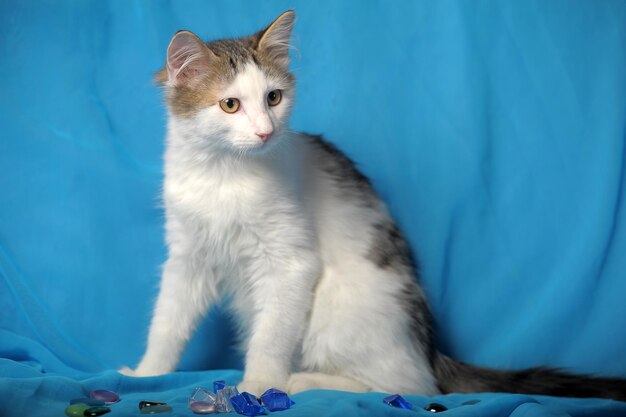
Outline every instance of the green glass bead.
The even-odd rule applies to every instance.
[[[83,416],[91,417],[96,416],[100,416],[107,413],[111,411],[111,409],[107,407],[90,407],[92,408],[88,408],[84,411]]]
[[[65,414],[70,417],[83,417],[84,415],[84,411],[92,407],[88,405],[83,403],[77,403],[69,406],[65,409]]]

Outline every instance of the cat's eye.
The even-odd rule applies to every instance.
[[[227,99],[220,100],[219,104],[222,110],[226,112],[227,113],[236,113],[240,106],[240,102],[238,99],[234,98],[225,98]]]
[[[267,100],[269,106],[274,106],[278,105],[281,101],[282,97],[282,91],[277,89],[272,91],[268,93]]]

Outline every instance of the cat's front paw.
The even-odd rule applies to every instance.
[[[259,397],[266,391],[270,388],[276,388],[284,391],[286,388],[286,384],[266,381],[258,381],[244,380],[237,386],[238,392],[248,392],[258,397]]]
[[[128,367],[123,367],[116,372],[126,376],[133,377],[148,377],[162,375],[168,373],[166,372],[154,369],[148,369],[140,367],[136,368],[137,369],[132,369]]]
[[[129,368],[130,367],[124,367],[120,369],[117,372],[123,375],[131,377],[136,377],[138,376],[134,370]]]

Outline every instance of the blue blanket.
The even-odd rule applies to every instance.
[[[135,415],[141,399],[170,401],[178,415],[189,415],[184,403],[194,386],[209,386],[214,379],[241,380],[242,358],[233,348],[232,322],[219,305],[211,311],[189,344],[177,373],[143,380],[123,377],[113,371],[123,365],[135,366],[142,353],[165,252],[160,199],[165,114],[160,93],[150,78],[162,65],[171,34],[185,27],[207,40],[253,33],[289,7],[297,10],[293,67],[299,82],[292,128],[324,135],[352,157],[369,176],[410,240],[436,322],[439,349],[455,358],[483,366],[512,369],[544,364],[580,372],[626,377],[626,47],[626,3],[622,1],[430,1],[306,2],[186,1],[38,2],[0,2],[0,363],[0,416],[60,416],[69,400],[101,387],[122,394],[111,415]],[[592,399],[571,399],[486,393],[435,397],[406,396],[417,408],[434,401],[448,406],[450,416],[626,415],[626,403]],[[313,390],[293,397],[297,404],[283,415],[410,415],[382,404],[383,393],[356,394]],[[470,399],[481,400],[477,405],[460,405]]]

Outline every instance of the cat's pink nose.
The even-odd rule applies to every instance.
[[[271,137],[273,132],[269,131],[271,132],[265,133],[256,133],[256,134],[264,143],[268,141]]]

